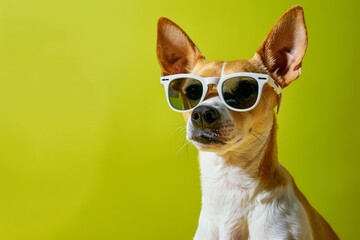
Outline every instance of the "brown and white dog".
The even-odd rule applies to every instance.
[[[339,239],[330,226],[309,203],[297,187],[291,175],[278,163],[276,137],[277,127],[274,109],[279,103],[279,96],[269,84],[265,84],[260,100],[256,107],[250,111],[240,112],[231,110],[221,101],[215,85],[210,84],[206,97],[202,103],[190,112],[183,113],[187,126],[187,138],[199,149],[202,187],[202,207],[197,231],[194,240],[260,239],[305,239],[322,239],[326,240]],[[175,74],[188,73],[206,77],[214,77],[239,72],[250,72],[270,75],[283,89],[301,75],[302,60],[307,47],[307,33],[304,18],[303,9],[297,5],[286,12],[277,22],[253,57],[248,60],[229,61],[226,65],[221,61],[207,61],[186,33],[174,23],[165,18],[160,18],[158,23],[157,54],[163,76]]]

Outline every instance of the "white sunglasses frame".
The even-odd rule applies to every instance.
[[[282,89],[269,75],[265,74],[256,73],[250,72],[238,72],[219,77],[202,77],[197,75],[191,74],[177,74],[164,76],[160,77],[160,82],[164,87],[167,100],[168,104],[173,111],[180,112],[187,112],[191,111],[202,103],[204,100],[208,91],[208,85],[212,84],[217,85],[217,91],[220,98],[226,107],[234,111],[241,112],[245,112],[254,109],[257,105],[261,97],[263,86],[267,83],[272,87],[273,87],[276,94],[281,96]],[[257,81],[259,86],[258,95],[255,103],[251,107],[244,109],[239,109],[229,106],[226,102],[223,97],[222,90],[221,92],[223,83],[227,80],[236,77],[248,77],[252,78]],[[203,87],[203,92],[198,104],[192,108],[184,110],[180,110],[173,107],[170,102],[168,89],[170,83],[174,80],[183,78],[189,78],[197,80],[201,82]]]

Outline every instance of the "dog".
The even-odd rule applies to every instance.
[[[253,57],[249,60],[227,61],[207,61],[188,35],[175,23],[165,18],[160,18],[158,22],[157,43],[157,57],[162,70],[161,82],[164,86],[168,103],[172,109],[183,114],[187,129],[187,139],[195,145],[199,152],[201,174],[202,204],[198,227],[194,239],[199,240],[271,239],[304,240],[328,240],[339,239],[329,224],[310,204],[298,188],[289,172],[278,162],[276,137],[277,127],[275,107],[280,108],[282,90],[299,77],[301,73],[303,59],[307,46],[307,31],[302,6],[293,6],[275,24]]]

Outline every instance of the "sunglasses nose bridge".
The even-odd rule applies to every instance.
[[[208,77],[204,78],[205,80],[205,84],[208,85],[217,85],[219,83],[220,77]]]
[[[221,78],[222,77],[207,77],[205,78],[204,79],[207,90],[204,101],[205,100],[214,97],[218,95],[217,88],[217,86]]]

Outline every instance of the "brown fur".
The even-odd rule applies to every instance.
[[[279,102],[277,96],[271,87],[265,85],[260,101],[257,107],[248,112],[238,112],[230,111],[237,128],[253,130],[262,130],[271,132],[263,149],[259,152],[261,159],[256,171],[248,172],[249,176],[260,180],[260,184],[255,191],[275,191],[279,186],[292,185],[297,197],[305,209],[310,222],[314,239],[331,240],[339,239],[336,234],[329,225],[311,205],[297,187],[289,173],[278,163],[276,138],[277,126],[275,114],[273,110]],[[275,25],[252,59],[233,61],[227,63],[225,74],[236,72],[253,72],[269,74],[284,88],[300,76],[303,57],[307,47],[307,35],[303,11],[300,6],[295,6],[285,13]],[[165,18],[160,18],[158,25],[158,34],[157,55],[164,75],[179,73],[193,73],[204,77],[221,75],[221,67],[223,62],[206,61],[198,49],[188,36],[176,24]],[[232,239],[248,239],[248,222],[244,218]],[[229,163],[240,165],[246,171],[251,163],[240,163],[229,153],[225,153]],[[209,98],[217,95],[215,87],[210,87],[207,97]],[[184,119],[187,123],[191,113],[183,113]],[[270,195],[264,202],[271,201],[272,195]],[[294,239],[290,235],[287,239]]]

